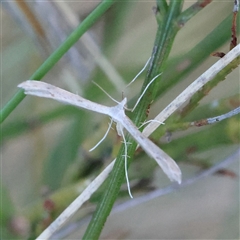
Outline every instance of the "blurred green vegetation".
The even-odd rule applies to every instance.
[[[50,101],[28,97],[6,120],[2,125],[1,132],[3,167],[1,189],[2,198],[1,219],[1,230],[3,239],[20,239],[30,237],[35,237],[44,229],[46,222],[54,219],[62,210],[66,208],[79,193],[79,188],[84,189],[89,181],[99,174],[105,165],[111,161],[120,148],[121,142],[115,131],[111,131],[108,137],[92,154],[87,151],[100,139],[107,127],[107,117],[98,116],[94,113],[88,113],[70,106],[64,106]],[[215,125],[189,129],[184,123],[222,114],[238,106],[240,102],[239,95],[239,77],[229,71],[214,80],[206,94],[199,93],[194,96],[190,106],[184,115],[176,113],[160,128],[151,136],[153,140],[178,162],[197,165],[204,168],[212,165],[211,158],[201,159],[194,157],[194,153],[199,153],[219,147],[233,146],[239,143],[239,115]],[[181,21],[183,25],[180,31],[181,36],[175,40],[171,54],[165,65],[160,84],[157,89],[157,99],[165,103],[171,101],[182,88],[192,81],[214,62],[218,59],[213,57],[209,60],[210,54],[221,49],[225,51],[230,44],[231,36],[232,12],[232,3],[219,3],[218,5],[214,2],[195,15],[196,11],[188,20],[189,12],[183,12]],[[154,15],[150,10],[154,3],[136,3],[123,1],[116,4],[103,15],[102,24],[94,29],[94,35],[100,34],[102,52],[119,72],[128,83],[139,70],[150,54],[157,26],[157,20],[161,24],[161,17],[155,21]],[[3,31],[16,37],[11,41],[5,39],[3,74],[4,78],[3,85],[4,100],[11,96],[17,84],[29,78],[31,74],[42,59],[37,49],[28,50],[29,42],[34,46],[30,39],[19,30],[20,26],[4,13],[3,18],[4,22]],[[129,173],[130,180],[140,182],[142,178],[147,179],[152,183],[152,176],[157,167],[154,161],[145,161],[145,154],[141,151],[137,151]],[[84,97],[103,104],[112,105],[105,94],[89,81],[81,86]],[[113,85],[105,76],[100,67],[96,67],[89,79],[94,80],[113,96],[120,99],[122,93],[117,92]],[[134,103],[139,95],[140,82],[136,82],[130,89],[122,89],[128,96],[130,108]],[[205,103],[199,102],[207,95],[211,95],[213,89],[225,88],[226,95],[216,95],[217,106],[214,108],[214,101]],[[104,184],[86,206],[86,211],[78,217],[83,217],[91,213],[92,208],[100,198],[105,188]],[[55,67],[50,75],[55,83],[70,88],[70,84],[58,82],[58,77],[61,73],[61,67]],[[12,223],[16,216],[23,216],[29,225],[23,224],[23,230],[15,229]],[[48,212],[43,204],[50,199],[54,204],[54,211]],[[169,144],[164,138],[170,132],[174,139]],[[126,189],[122,189],[119,197],[127,197]],[[226,78],[229,83],[227,87],[221,83]],[[148,191],[148,186],[142,186],[142,192]],[[206,22],[209,22],[208,30],[205,31]],[[201,32],[201,36],[193,36],[197,32]],[[190,3],[186,3],[184,10],[188,7]],[[158,106],[156,102],[153,113]],[[79,78],[76,83],[81,85]],[[137,192],[140,190],[132,188]],[[240,29],[238,25],[237,33]],[[185,46],[189,44],[189,49]]]

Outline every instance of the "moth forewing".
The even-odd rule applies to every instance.
[[[141,133],[127,116],[125,114],[125,117],[121,124],[123,125],[123,126],[139,144],[149,156],[153,158],[158,164],[162,169],[164,173],[168,176],[171,181],[177,181],[180,185],[181,181],[181,171],[180,169],[174,160],[156,145],[150,140]]]
[[[73,105],[77,107],[82,108],[89,110],[107,115],[109,115],[109,107],[93,102],[82,97],[65,90],[44,82],[37,81],[33,80],[28,80],[18,85],[18,87],[24,89],[25,94],[37,96],[45,98],[50,98],[65,104]]]

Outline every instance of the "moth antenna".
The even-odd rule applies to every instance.
[[[92,81],[95,85],[105,93],[110,99],[119,104],[121,103],[115,99],[108,93],[98,84],[94,81]]]

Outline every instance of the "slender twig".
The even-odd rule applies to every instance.
[[[237,16],[239,9],[239,0],[234,0],[233,14],[231,30],[231,34],[230,49],[231,51],[237,44]],[[225,53],[223,52],[213,52],[211,55],[216,57],[220,57],[221,58],[225,56]]]
[[[209,118],[205,118],[203,119],[190,122],[185,122],[179,121],[181,122],[173,122],[172,124],[170,119],[169,124],[167,124],[165,129],[160,129],[162,130],[160,135],[162,135],[163,131],[165,133],[171,133],[175,131],[176,131],[186,130],[192,127],[199,127],[218,123],[224,120],[232,117],[240,113],[240,107],[238,107],[234,109],[233,110],[221,115],[215,117]],[[174,115],[172,115],[172,119],[176,118],[176,116]],[[153,120],[149,120],[150,123]],[[157,137],[159,137],[159,135],[154,136]],[[148,123],[147,121],[146,125]],[[144,123],[143,125],[145,125]]]
[[[236,115],[240,113],[240,107],[239,107],[227,113],[223,114],[222,115],[211,118],[204,119],[192,122],[191,124],[190,122],[190,126],[202,126],[216,123],[229,118]]]
[[[52,222],[50,226],[45,229],[38,237],[37,240],[42,240],[42,239],[46,240],[50,238],[66,221],[68,219],[81,207],[83,203],[87,201],[95,191],[99,188],[111,171],[113,167],[115,161],[114,161],[106,167],[97,178],[95,178],[81,194],[68,206],[56,220]]]
[[[198,0],[197,2],[192,5],[192,6],[187,9],[180,15],[178,19],[178,23],[183,26],[184,25],[185,25],[187,21],[188,21],[201,10],[213,1],[211,0]]]
[[[214,78],[221,70],[229,64],[236,58],[240,55],[240,44],[239,44],[227,54],[217,62],[205,72],[191,84],[176,98],[162,111],[157,115],[154,119],[160,122],[164,122],[171,114],[181,107],[183,103],[184,103],[188,100],[200,89],[208,82]],[[152,132],[156,130],[159,125],[159,123],[155,121],[149,124],[143,131],[143,132],[145,136],[149,136]]]
[[[205,84],[203,88],[202,88],[194,94],[188,102],[188,104],[181,109],[180,113],[178,113],[178,117],[183,118],[195,108],[197,107],[201,99],[202,99],[218,84],[222,81],[224,81],[229,74],[235,69],[238,68],[238,67],[240,63],[240,58],[238,57],[222,70],[210,81],[206,84]]]
[[[236,46],[237,44],[237,16],[239,9],[239,0],[234,0],[233,15],[232,26],[231,31],[232,29],[232,37],[230,45],[230,50]]]
[[[206,37],[190,50],[186,51],[183,56],[174,60],[170,60],[168,65],[164,71],[161,77],[163,80],[157,94],[159,98],[160,97],[167,92],[170,88],[174,86],[179,82],[185,79],[185,77],[189,75],[194,69],[202,63],[215,51],[228,41],[230,40],[230,36],[229,31],[223,31],[223,29],[229,29],[232,23],[232,15],[230,15],[225,19],[215,28]],[[199,49],[204,49],[204,51],[199,51]],[[240,20],[239,14],[237,20]],[[239,27],[237,32],[239,35]]]

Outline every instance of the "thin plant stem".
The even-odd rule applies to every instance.
[[[167,69],[163,72],[162,77],[164,79],[168,79],[168,81],[163,81],[160,88],[158,90],[158,97],[162,96],[166,91],[176,84],[185,77],[198,66],[214,52],[230,39],[230,33],[227,31],[222,31],[222,29],[229,29],[232,23],[232,14],[231,14],[225,19],[210,33],[200,42],[193,48],[189,51],[185,53],[183,57],[171,62],[167,67]],[[239,35],[240,29],[238,25],[237,32]],[[240,20],[239,15],[236,21]],[[199,49],[204,49],[204,51],[199,51]]]
[[[238,67],[240,63],[240,57],[238,57],[235,59],[222,70],[209,82],[206,84],[205,84],[203,88],[198,90],[191,98],[189,101],[189,103],[182,109],[180,115],[182,119],[184,117],[195,108],[197,107],[201,99],[207,95],[217,84],[226,79],[227,75],[229,75],[234,69],[238,68]]]
[[[178,21],[180,25],[183,25],[201,10],[213,1],[211,0],[199,0],[191,6],[189,8],[182,12],[183,13],[179,16]]]
[[[88,200],[91,196],[101,185],[104,181],[111,170],[114,164],[114,160],[108,167],[104,169],[102,173],[90,183],[86,189],[69,205],[55,221],[39,235],[36,239],[37,240],[45,239],[45,240],[49,239],[65,222],[67,218],[68,219],[80,208],[82,204]]]
[[[204,119],[192,122],[192,123],[189,124],[192,126],[202,126],[216,123],[232,117],[240,113],[240,107],[238,107],[229,112],[215,117]]]
[[[206,118],[190,122],[184,122],[174,123],[167,125],[166,129],[167,129],[167,131],[171,132],[179,130],[186,130],[190,128],[191,127],[200,127],[212,124],[215,124],[227,119],[231,118],[238,114],[240,114],[240,107],[238,107],[224,114],[216,116],[217,117],[207,118]],[[166,134],[166,130],[164,131]]]
[[[141,91],[142,93],[148,84],[156,75],[160,73],[165,66],[166,61],[170,52],[174,38],[179,28],[176,25],[176,19],[179,15],[181,11],[182,7],[183,1],[176,1],[174,0],[170,2],[168,12],[163,20],[163,24],[159,25],[157,32],[152,54],[151,60],[149,65],[149,69]],[[106,188],[94,214],[86,231],[82,239],[98,239],[109,214],[117,197],[124,178],[124,161],[123,157],[125,149],[124,145],[122,145],[117,157],[117,159],[112,172],[108,180]],[[148,89],[146,93],[141,100],[139,104],[133,113],[133,121],[137,126],[146,119],[146,112],[149,106],[154,99],[157,93],[158,81],[155,81]],[[133,140],[126,136],[126,141],[131,143],[128,148],[128,166],[130,164],[137,145]]]
[[[206,71],[191,84],[177,97],[162,111],[154,118],[156,121],[151,123],[145,128],[143,132],[145,136],[149,136],[152,132],[156,130],[160,124],[157,122],[158,121],[160,122],[164,122],[170,115],[178,109],[198,91],[207,83],[211,80],[222,70],[235,59],[240,56],[240,44],[239,44],[226,55]]]

